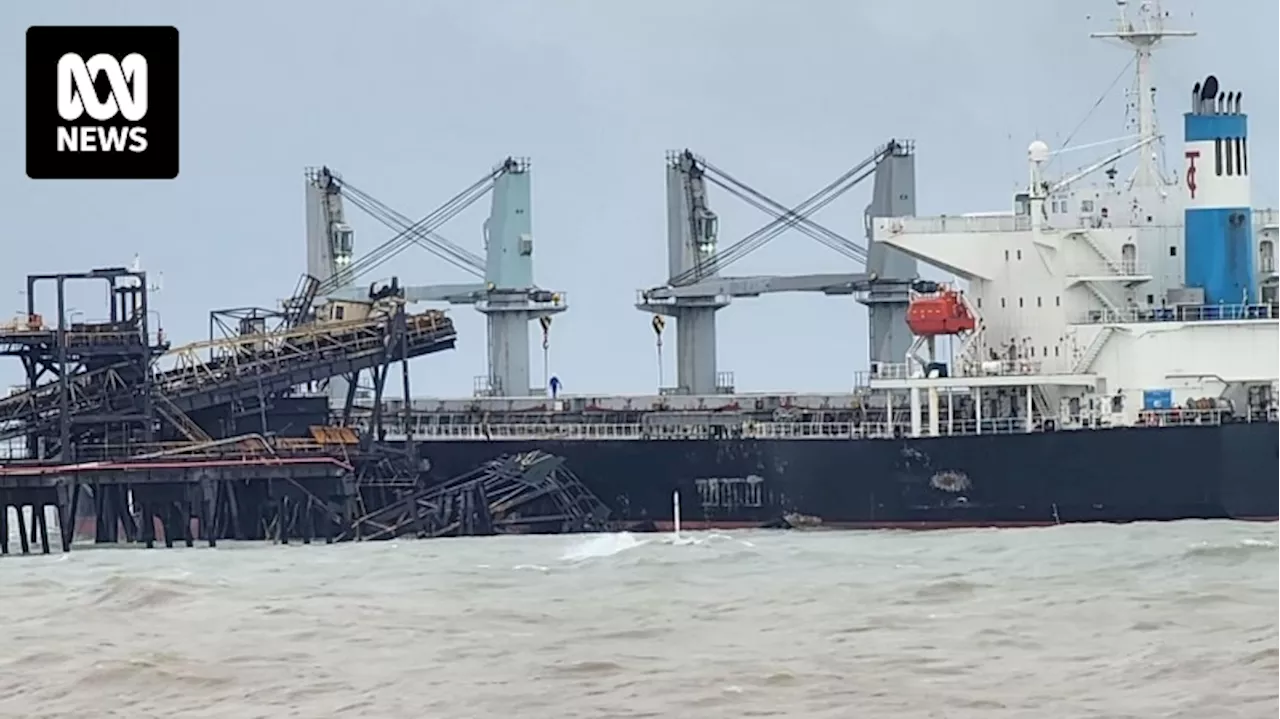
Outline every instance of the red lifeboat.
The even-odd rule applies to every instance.
[[[958,292],[948,288],[943,288],[936,292],[916,295],[911,298],[906,318],[908,326],[914,335],[924,337],[956,334],[975,331],[977,322]]]

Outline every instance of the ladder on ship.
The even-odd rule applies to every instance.
[[[1073,367],[1073,371],[1078,374],[1086,372],[1090,369],[1111,336],[1115,331],[1115,327],[1108,325],[1103,325],[1099,330],[1097,334]]]

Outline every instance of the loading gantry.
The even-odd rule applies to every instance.
[[[910,143],[891,141],[797,206],[787,208],[687,150],[667,155],[668,280],[665,285],[640,291],[636,307],[643,311],[674,318],[677,323],[677,393],[699,395],[734,392],[728,373],[718,373],[715,313],[736,298],[783,292],[819,292],[830,295],[857,295],[871,313],[871,361],[893,362],[904,355],[912,340],[905,323],[911,283],[916,277],[916,261],[895,249],[870,243],[870,250],[816,223],[810,216],[874,173],[875,191],[866,218],[914,215],[914,157]],[[722,277],[720,271],[792,228],[866,266],[867,272],[789,276]],[[774,219],[725,250],[717,251],[718,217],[709,207],[706,184],[710,182],[769,214]],[[660,332],[663,324],[655,319],[655,330]]]
[[[549,318],[568,309],[566,294],[537,287],[533,273],[532,197],[530,164],[527,159],[507,158],[482,178],[416,223],[326,168],[308,171],[308,217],[320,218],[317,222],[308,221],[308,272],[321,280],[318,292],[323,297],[361,301],[367,299],[368,291],[357,287],[354,282],[413,244],[476,277],[480,281],[471,283],[406,286],[402,290],[405,301],[471,305],[487,316],[487,375],[477,378],[477,394],[500,396],[526,396],[534,393],[530,379],[529,322],[541,319],[547,327]],[[485,254],[483,258],[440,235],[437,230],[488,193],[492,193],[490,214],[483,226]],[[392,238],[359,259],[352,260],[353,236],[342,215],[345,200],[396,232]]]

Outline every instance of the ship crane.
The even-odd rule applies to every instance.
[[[327,268],[309,266],[309,271],[321,281],[317,292],[332,299],[364,301],[371,289],[357,286],[355,282],[414,244],[477,278],[477,282],[400,287],[405,302],[441,302],[473,306],[488,317],[488,374],[477,381],[479,393],[503,396],[525,396],[531,392],[528,323],[535,319],[542,322],[545,334],[551,317],[568,309],[564,293],[540,288],[533,281],[531,215],[530,166],[527,160],[508,158],[481,179],[426,216],[416,222],[326,169],[308,172],[308,214],[323,220],[308,224],[309,257],[327,258],[313,247],[334,246],[346,252],[345,259],[335,251]],[[485,196],[491,194],[492,210],[483,227],[485,254],[483,258],[437,233],[439,228]],[[397,233],[389,240],[357,260],[351,260],[350,229],[338,223],[344,199]],[[345,243],[340,241],[344,232],[348,234]]]
[[[916,274],[915,261],[896,251],[875,245],[867,248],[815,222],[811,216],[869,177],[875,176],[875,193],[866,217],[908,216],[914,214],[914,160],[911,144],[892,140],[795,207],[784,206],[688,150],[669,154],[667,166],[668,230],[668,280],[664,285],[640,291],[637,309],[677,319],[677,392],[696,395],[733,392],[732,382],[717,371],[715,313],[734,299],[781,292],[819,292],[829,295],[861,295],[871,314],[872,361],[900,361],[910,342],[904,335],[908,290]],[[779,276],[721,276],[721,271],[791,229],[797,230],[866,267],[867,272]],[[711,183],[771,216],[772,220],[728,248],[717,250],[718,218],[708,205],[706,187]]]

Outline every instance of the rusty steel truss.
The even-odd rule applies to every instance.
[[[527,453],[499,457],[470,472],[440,484],[405,493],[395,501],[356,518],[339,538],[362,540],[389,539],[404,536],[418,537],[471,536],[511,533],[556,533],[606,530],[610,511],[564,465],[564,459],[535,450]]]
[[[111,345],[93,327],[50,330],[29,325],[0,329],[0,353],[20,355],[27,366],[40,366],[40,359],[47,356],[65,357],[55,380],[38,385],[34,379],[27,389],[0,400],[0,440],[27,436],[29,457],[75,460],[78,446],[105,444],[115,446],[152,440],[156,417],[164,420],[185,438],[196,442],[210,439],[206,432],[182,416],[192,411],[249,398],[260,399],[311,382],[385,367],[392,363],[452,348],[457,337],[450,318],[436,310],[409,315],[402,304],[393,304],[388,312],[360,320],[309,324],[281,331],[239,335],[191,344],[169,350],[154,363],[154,356],[167,347],[137,343],[153,352],[138,359]],[[122,436],[105,425],[132,422],[141,428]],[[146,327],[139,324],[117,334],[140,339]]]

